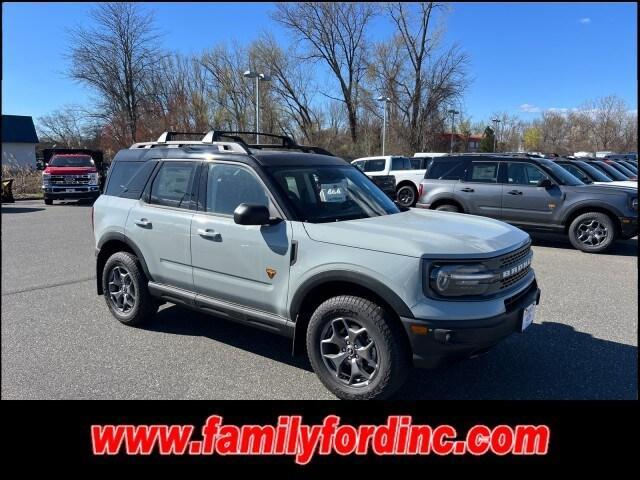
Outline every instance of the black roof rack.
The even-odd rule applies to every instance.
[[[250,131],[227,131],[215,130],[208,133],[212,136],[209,141],[222,141],[223,138],[232,140],[249,148],[256,149],[265,149],[274,148],[292,150],[300,150],[304,152],[309,152],[331,156],[335,156],[332,153],[320,147],[301,145],[297,144],[294,139],[286,135],[281,135],[269,133]],[[239,135],[259,135],[265,137],[279,139],[281,143],[267,144],[251,144],[244,141]]]

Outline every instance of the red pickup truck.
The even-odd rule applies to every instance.
[[[51,205],[53,200],[74,199],[88,199],[95,200],[100,194],[102,157],[101,153],[88,150],[51,150],[45,153],[45,162],[42,177],[42,187],[45,204]]]

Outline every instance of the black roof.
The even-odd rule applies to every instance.
[[[178,147],[163,147],[124,149],[119,151],[113,159],[115,161],[144,161],[154,159],[198,160],[209,159],[225,160],[260,166],[287,166],[350,165],[346,161],[338,157],[326,155],[287,150],[261,150],[255,149],[249,154],[221,152],[217,145],[186,145]]]
[[[32,117],[30,116],[2,115],[2,143],[39,143]]]

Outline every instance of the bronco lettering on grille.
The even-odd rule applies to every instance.
[[[502,274],[502,279],[505,279],[518,273],[530,266],[531,262],[531,257],[529,257],[523,262],[513,267],[503,271]]]

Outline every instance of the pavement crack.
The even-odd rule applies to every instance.
[[[25,288],[16,290],[12,290],[5,292],[3,291],[1,296],[3,297],[11,295],[33,291],[38,290],[47,289],[56,287],[69,285],[76,284],[91,280],[95,280],[96,276],[92,276],[68,281],[52,283]]]

